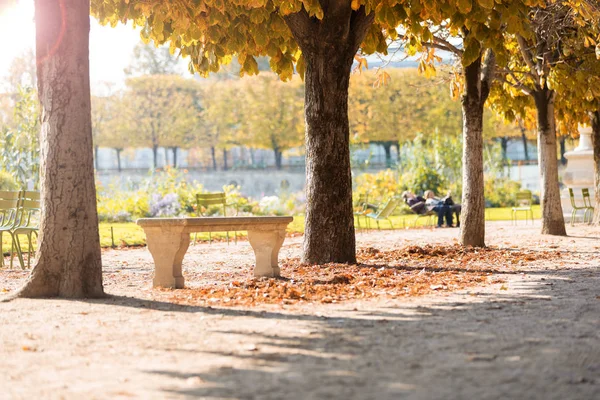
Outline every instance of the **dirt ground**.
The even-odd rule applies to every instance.
[[[379,298],[330,304],[308,303],[235,307],[177,305],[164,300],[164,293],[151,288],[152,264],[147,248],[103,251],[107,299],[83,301],[22,299],[0,304],[0,399],[162,399],[167,398],[260,399],[600,399],[600,230],[586,226],[568,227],[569,237],[539,236],[539,222],[534,226],[494,223],[487,226],[487,244],[501,248],[560,253],[555,259],[512,265],[510,272],[498,274],[501,282],[454,292],[436,292],[422,297]],[[232,245],[221,243],[191,245],[183,265],[189,287],[219,279],[242,279],[251,273],[252,251],[247,241]],[[447,244],[457,241],[458,229],[422,230],[358,233],[358,248],[392,249],[417,244]],[[21,285],[27,273],[3,268],[0,272],[0,292],[9,293]],[[283,260],[300,256],[302,238],[288,238],[280,254]]]

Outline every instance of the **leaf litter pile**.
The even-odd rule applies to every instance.
[[[249,278],[245,280],[223,280],[195,288],[174,290],[168,289],[157,289],[157,295],[164,296],[169,301],[181,304],[220,306],[250,306],[260,304],[292,304],[304,302],[332,303],[380,297],[420,296],[437,291],[455,291],[479,285],[505,282],[496,274],[517,273],[517,266],[529,265],[536,261],[561,257],[561,252],[527,251],[496,248],[464,248],[458,245],[446,246],[412,246],[396,250],[383,251],[373,248],[360,249],[357,254],[358,265],[341,264],[309,265],[301,263],[299,259],[286,259],[281,264],[281,278]]]

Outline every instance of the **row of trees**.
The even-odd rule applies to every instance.
[[[282,163],[282,153],[290,148],[299,147],[304,143],[303,87],[299,78],[286,83],[267,73],[244,79],[229,79],[204,81],[185,79],[175,74],[168,74],[146,75],[128,79],[125,90],[108,96],[92,98],[92,128],[95,146],[113,148],[116,152],[119,171],[121,167],[121,152],[128,147],[152,147],[154,154],[154,167],[157,168],[157,152],[159,147],[171,149],[173,164],[177,165],[177,148],[210,148],[212,167],[217,170],[217,151],[222,152],[223,168],[228,168],[228,149],[235,146],[269,149],[274,152],[276,167],[280,170]],[[420,132],[438,132],[453,136],[460,135],[462,122],[460,104],[452,98],[446,89],[448,83],[443,79],[426,78],[414,70],[389,70],[390,80],[387,85],[374,90],[375,73],[367,72],[353,75],[350,86],[349,109],[350,143],[378,143],[386,150],[386,164],[391,165],[391,149],[411,140]],[[484,119],[486,138],[500,139],[505,147],[509,140],[526,135],[525,143],[530,133],[514,124],[508,125],[488,110]]]
[[[190,68],[206,75],[237,54],[243,75],[259,72],[255,56],[269,55],[271,68],[284,80],[290,80],[295,68],[305,80],[305,108],[307,172],[307,207],[303,257],[307,263],[356,262],[349,147],[348,96],[351,67],[359,49],[365,54],[387,51],[389,41],[401,37],[410,53],[424,53],[422,70],[432,68],[435,48],[453,49],[461,64],[458,88],[462,95],[463,129],[463,220],[460,239],[463,244],[481,246],[485,244],[483,178],[483,108],[499,76],[504,78],[501,89],[509,99],[521,100],[510,89],[515,86],[535,101],[542,183],[543,233],[565,234],[558,196],[554,107],[558,93],[573,93],[572,102],[580,113],[568,113],[578,123],[587,111],[598,117],[598,97],[592,89],[586,98],[579,97],[577,86],[598,77],[596,68],[581,68],[583,59],[595,66],[600,58],[600,11],[596,0],[414,0],[408,1],[352,0],[223,2],[215,0],[196,2],[166,2],[158,0],[92,0],[93,13],[103,24],[131,20],[143,26],[142,35],[159,43],[168,43],[190,59]],[[41,141],[43,206],[39,254],[31,277],[21,295],[101,296],[102,280],[93,176],[93,157],[89,95],[89,67],[87,61],[89,28],[88,5],[80,0],[37,0],[36,9],[38,75],[43,116]],[[573,70],[562,80],[558,71],[566,64]],[[584,79],[573,84],[572,76],[578,71]],[[462,46],[453,45],[449,37],[462,39]],[[553,14],[562,16],[558,22],[551,19]]]

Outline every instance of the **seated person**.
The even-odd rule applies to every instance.
[[[411,208],[411,210],[417,214],[424,214],[428,211],[425,204],[426,200],[422,197],[416,195],[409,191],[404,191],[401,196],[406,204]]]
[[[452,222],[453,224],[453,211],[450,205],[446,204],[446,199],[443,200],[435,197],[434,191],[428,190],[424,193],[426,201],[425,203],[427,208],[437,213],[438,217],[438,221],[437,226],[438,228],[442,227],[444,219],[445,217],[447,227],[453,227]]]

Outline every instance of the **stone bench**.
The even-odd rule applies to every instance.
[[[190,233],[205,232],[247,231],[250,244],[255,251],[256,263],[254,270],[254,277],[273,277],[281,275],[278,265],[278,254],[285,238],[286,226],[293,221],[293,217],[272,217],[268,216],[256,217],[249,217],[213,217],[191,218],[144,218],[136,221],[144,229],[147,239],[147,244],[155,264],[153,287],[184,288],[184,278],[182,274],[182,262],[190,242]]]

